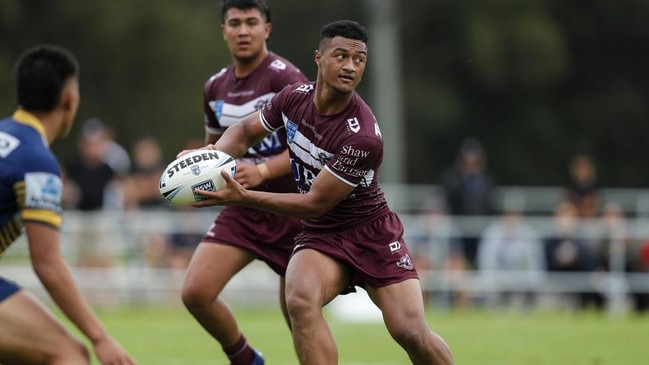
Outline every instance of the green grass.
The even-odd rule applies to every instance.
[[[578,314],[563,312],[522,314],[516,313],[469,312],[429,312],[428,319],[431,327],[445,338],[451,347],[458,365],[637,365],[649,359],[647,340],[649,332],[649,316],[631,316],[620,318],[610,318],[603,314],[586,313]],[[212,340],[182,307],[161,309],[139,308],[124,308],[100,311],[99,315],[113,335],[136,357],[140,364],[177,365],[227,364],[218,344]],[[409,363],[406,355],[390,338],[382,323],[345,323],[329,317],[329,322],[339,347],[340,364],[356,365],[367,364],[395,365]],[[269,365],[297,364],[293,350],[290,335],[277,309],[256,310],[235,308],[241,327],[251,343],[263,352]]]

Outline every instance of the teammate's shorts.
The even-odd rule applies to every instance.
[[[355,286],[364,287],[368,285],[374,287],[383,287],[413,278],[419,278],[408,249],[403,238],[403,226],[396,213],[390,212],[374,220],[350,229],[336,232],[328,232],[305,230],[296,237],[296,243],[295,252],[307,248],[313,249],[328,255],[342,262],[350,267],[351,271],[349,288],[343,291],[343,294],[355,291]]]
[[[257,254],[259,259],[267,264],[277,274],[284,276],[294,245],[294,239],[297,233],[301,231],[302,224],[300,219],[283,216],[252,208],[233,206],[226,206],[218,216],[213,224],[203,237],[202,241],[225,244],[242,248]]]
[[[16,283],[0,276],[0,302],[4,301],[6,299],[21,289],[21,287]]]

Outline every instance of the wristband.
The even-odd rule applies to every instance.
[[[259,172],[263,179],[265,179],[270,175],[270,171],[266,163],[260,163],[262,164],[257,164],[256,166]]]

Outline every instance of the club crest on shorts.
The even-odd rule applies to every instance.
[[[408,254],[406,254],[399,259],[396,264],[400,267],[407,270],[412,270],[414,267],[413,263],[412,263],[411,259]]]

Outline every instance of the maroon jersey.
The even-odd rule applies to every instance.
[[[269,131],[285,130],[288,139],[293,175],[301,194],[309,191],[315,177],[322,169],[326,169],[344,183],[354,187],[353,192],[323,216],[304,221],[305,227],[312,229],[343,229],[373,220],[389,211],[383,192],[379,185],[378,174],[383,155],[383,144],[381,134],[375,117],[370,109],[358,94],[354,93],[352,100],[344,110],[334,116],[322,115],[317,112],[313,100],[315,82],[295,84],[286,88],[275,96],[260,112],[262,124]]]
[[[300,70],[287,60],[271,52],[253,72],[244,78],[235,77],[233,64],[224,68],[206,82],[204,88],[204,121],[206,130],[213,134],[221,134],[228,127],[238,122],[247,116],[260,109],[277,93],[290,84],[307,80]],[[242,161],[257,164],[283,152],[287,148],[286,135],[284,130],[270,135],[253,147],[242,157]],[[276,192],[295,192],[295,184],[290,175],[268,180],[254,189]]]

